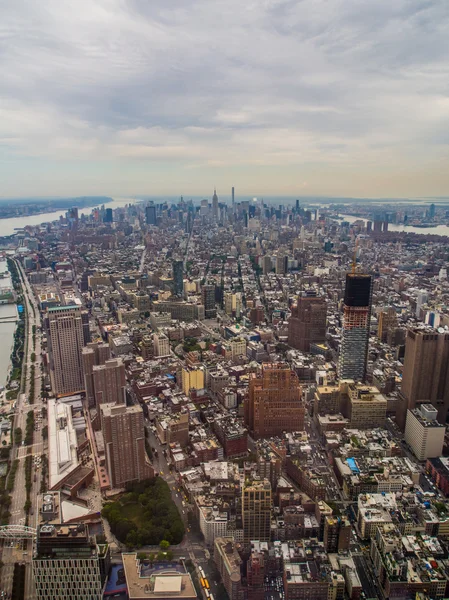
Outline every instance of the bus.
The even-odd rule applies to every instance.
[[[205,591],[206,598],[210,599],[208,598],[210,598],[210,594],[209,590],[205,589],[204,591]]]
[[[202,567],[199,567],[199,571],[201,578],[205,578],[204,569],[203,571]]]

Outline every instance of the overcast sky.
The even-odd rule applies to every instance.
[[[214,185],[223,196],[235,185],[237,194],[330,195],[374,197],[449,195],[449,0],[6,0],[0,4],[0,196],[53,195],[212,194]]]

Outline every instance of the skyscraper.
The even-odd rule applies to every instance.
[[[216,191],[216,189],[214,189],[214,194],[212,200],[212,209],[213,219],[216,221],[218,221],[219,214],[218,205],[218,197]]]
[[[269,437],[288,432],[303,430],[305,409],[301,397],[301,389],[296,373],[286,364],[280,363],[276,364],[263,364],[261,372],[258,376],[253,376],[249,384],[249,395],[245,403],[245,422],[254,438]]]
[[[215,287],[214,283],[209,285],[203,285],[201,289],[202,303],[204,305],[205,313],[205,319],[215,318],[217,313],[215,303]]]
[[[288,341],[289,345],[303,352],[310,352],[310,343],[321,343],[325,341],[326,331],[327,307],[325,298],[317,296],[316,291],[303,291],[298,297],[296,305],[292,307],[292,313],[289,320],[288,331]]]
[[[86,396],[90,407],[95,406],[95,401],[93,381],[93,367],[96,365],[104,364],[104,362],[110,358],[110,344],[94,342],[88,344],[86,347],[82,348],[82,359]]]
[[[174,291],[174,295],[179,296],[183,295],[183,260],[173,260],[173,277]]]
[[[81,310],[79,306],[67,306],[63,307],[53,307],[48,309],[45,321],[47,332],[50,362],[50,375],[53,392],[57,395],[71,394],[85,389],[81,354],[83,345],[83,328]]]
[[[113,212],[112,208],[106,208],[104,217],[103,221],[106,223],[112,223],[113,221]]]
[[[156,217],[156,208],[152,203],[145,208],[145,212],[146,224],[149,225],[156,225],[157,222]]]
[[[81,598],[85,600],[95,600],[102,597],[103,588],[110,568],[110,552],[108,544],[97,544],[95,534],[89,530],[91,525],[77,522],[65,524],[52,522],[40,524],[37,529],[37,537],[35,543],[32,560],[32,564],[37,600],[55,599],[74,600]],[[52,494],[45,494],[43,508],[54,511],[49,502],[55,502]]]
[[[445,425],[449,407],[449,333],[444,332],[440,333],[434,329],[423,327],[419,329],[408,330],[406,339],[404,365],[400,396],[400,404],[398,408],[396,418],[399,426],[403,431],[406,423],[407,409],[412,410],[420,404],[431,403],[438,411],[437,420]]]
[[[339,379],[365,380],[366,371],[370,324],[372,291],[370,275],[352,272],[346,275],[346,283],[344,301],[344,310],[342,334],[339,362]]]
[[[234,209],[235,199],[235,190],[233,186],[232,188],[232,206]]]
[[[111,488],[123,488],[127,483],[148,479],[154,476],[154,470],[147,457],[145,448],[144,421],[142,408],[138,404],[128,407],[124,405],[102,404],[101,409],[101,423],[104,440],[106,466],[110,480]]]
[[[394,307],[388,307],[379,312],[378,321],[378,338],[383,342],[387,342],[388,333],[397,327],[398,322],[397,317],[396,311]]]
[[[271,526],[271,516],[272,494],[270,482],[266,479],[259,481],[248,482],[243,489],[242,498],[242,517],[244,542],[248,543],[253,540],[266,541],[270,541]]]
[[[121,358],[113,358],[115,359],[106,360],[104,364],[100,365],[94,365],[92,371],[93,384],[95,404],[98,408],[102,404],[108,403],[111,404],[126,404],[125,391],[126,387],[125,366]]]

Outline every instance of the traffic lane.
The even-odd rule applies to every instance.
[[[165,448],[161,444],[149,426],[147,424],[148,438],[151,448],[155,448],[157,451],[157,458],[153,450],[153,465],[159,476],[161,476],[166,480],[170,488],[172,499],[176,505],[186,528],[188,527],[187,520],[187,512],[183,504],[182,495],[176,478],[176,473],[171,473],[164,455],[163,452]]]

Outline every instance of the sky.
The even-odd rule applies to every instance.
[[[215,185],[219,195],[229,195],[233,185],[239,194],[268,195],[368,197],[449,196],[449,2],[445,0],[41,0],[7,0],[0,5],[0,197],[60,195],[212,195]]]

